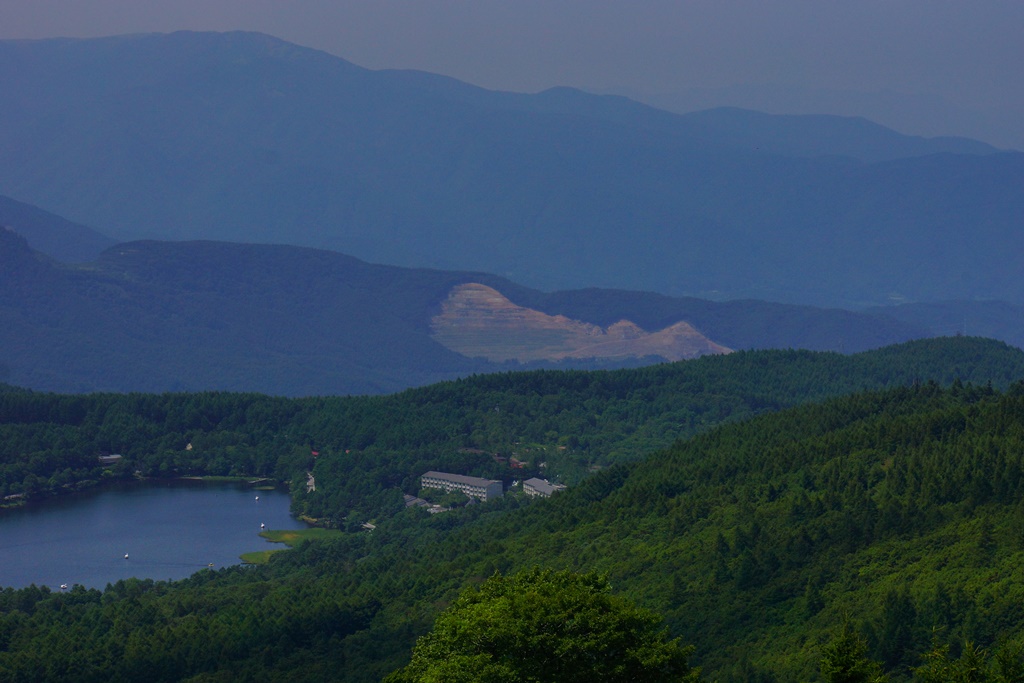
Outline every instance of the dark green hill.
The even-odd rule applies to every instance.
[[[24,492],[30,474],[34,489],[60,491],[64,469],[96,468],[96,453],[117,452],[130,455],[131,470],[147,474],[276,476],[286,481],[311,469],[322,485],[314,495],[297,484],[293,493],[295,509],[333,525],[394,513],[400,506],[399,487],[413,493],[422,470],[437,469],[512,480],[543,474],[574,485],[596,470],[638,460],[646,454],[719,424],[858,390],[905,386],[933,379],[945,385],[958,381],[1005,387],[1024,374],[1024,353],[998,342],[974,338],[947,338],[916,341],[850,356],[802,351],[755,351],[627,370],[499,373],[475,376],[385,396],[293,400],[252,394],[135,394],[57,395],[20,391],[0,402],[0,418],[9,424],[3,436],[1,482],[7,482],[6,494]],[[320,460],[310,458],[311,449],[321,452]],[[512,456],[523,466],[511,467]]]
[[[821,647],[850,615],[869,641],[872,654],[900,679],[931,647],[933,634],[955,645],[966,639],[988,647],[1024,639],[1020,600],[1023,587],[1020,511],[1024,405],[1019,385],[1013,396],[994,396],[982,389],[944,392],[933,386],[858,396],[724,428],[653,457],[631,469],[607,472],[542,506],[500,521],[479,519],[431,547],[404,569],[416,575],[436,565],[441,576],[461,571],[466,582],[495,566],[508,570],[533,564],[605,571],[621,592],[665,614],[673,633],[696,645],[701,664],[717,680],[740,681],[773,674],[781,681],[815,681]],[[378,570],[399,557],[383,553]]]
[[[7,95],[0,105],[0,191],[127,238],[198,239],[303,244],[397,265],[492,272],[544,290],[602,287],[721,299],[751,298],[829,306],[954,299],[1024,300],[1016,255],[1022,252],[1024,154],[1002,153],[966,141],[908,138],[864,121],[822,117],[772,117],[726,109],[679,117],[623,99],[560,89],[533,95],[497,93],[420,72],[369,71],[328,55],[254,33],[179,33],[84,40],[8,41],[0,44],[0,79]]]
[[[795,396],[817,385],[825,394],[849,384],[893,386],[719,426],[634,463],[609,468],[545,502],[514,496],[433,517],[411,508],[378,523],[373,533],[348,533],[337,541],[304,544],[260,567],[203,572],[176,584],[124,580],[102,592],[75,588],[59,595],[36,587],[0,592],[0,668],[18,680],[314,680],[375,681],[407,660],[413,640],[462,589],[494,573],[536,565],[607,572],[614,591],[666,616],[670,632],[697,646],[695,656],[712,681],[815,681],[821,649],[848,616],[898,682],[931,646],[932,633],[955,644],[965,637],[985,646],[1024,639],[1021,502],[1024,489],[1024,353],[983,339],[958,338],[917,342],[852,357],[801,352],[752,352],[657,368],[609,373],[529,373],[480,377],[383,398],[292,400],[225,394],[182,396],[1,394],[7,450],[27,453],[24,443],[115,436],[136,444],[162,443],[139,450],[170,462],[183,454],[185,438],[208,444],[188,454],[200,469],[219,459],[241,467],[265,444],[303,424],[325,439],[317,469],[342,460],[343,430],[404,442],[404,453],[428,454],[421,437],[449,444],[450,428],[473,414],[471,397],[489,405],[495,391],[538,404],[579,391],[591,395],[592,432],[628,429],[631,400],[653,412],[637,424],[668,414],[664,404],[686,394],[672,374],[709,384],[706,396],[740,407],[753,395]],[[277,443],[264,450],[304,482],[309,452],[305,442],[289,454]],[[428,420],[411,419],[423,407],[438,410]],[[563,412],[556,406],[539,413],[556,421]],[[384,454],[366,452],[359,467]]]
[[[624,318],[653,330],[686,319],[712,338],[734,349],[774,347],[858,351],[929,334],[925,330],[878,316],[757,302],[717,303],[656,295],[593,290],[583,292],[544,294],[487,274],[397,268],[370,264],[336,253],[296,247],[198,242],[182,243],[136,242],[114,246],[93,263],[73,267],[56,263],[33,251],[14,232],[0,233],[0,360],[8,369],[7,381],[33,388],[61,391],[144,391],[229,390],[294,395],[382,393],[470,374],[522,368],[466,358],[432,340],[430,322],[453,286],[475,281],[495,287],[519,305],[607,326]],[[612,361],[583,361],[558,367],[608,367]],[[649,358],[616,361],[619,366],[655,362]]]

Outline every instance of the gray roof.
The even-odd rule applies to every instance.
[[[546,495],[550,495],[558,489],[545,480],[537,478],[532,478],[523,482],[523,487],[528,486]]]
[[[440,479],[472,486],[476,486],[485,488],[494,483],[500,483],[496,480],[492,480],[476,477],[440,472],[434,471],[430,471],[423,474],[420,478],[425,477]]]

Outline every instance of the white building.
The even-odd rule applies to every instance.
[[[545,479],[533,478],[523,481],[523,492],[530,496],[550,497],[555,492],[567,488],[562,484],[551,484]]]
[[[469,496],[485,501],[502,496],[503,488],[500,481],[462,475],[431,471],[421,475],[421,487],[442,489],[448,492],[460,491]]]

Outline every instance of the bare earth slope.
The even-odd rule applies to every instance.
[[[447,348],[469,357],[479,357],[498,362],[513,360],[521,362],[588,358],[617,359],[656,356],[672,361],[693,358],[704,355],[728,353],[731,349],[713,342],[682,320],[657,332],[647,332],[628,320],[621,320],[605,328],[559,315],[553,316],[514,304],[497,290],[482,284],[469,283],[454,287],[442,307],[442,312],[432,319],[432,337]]]

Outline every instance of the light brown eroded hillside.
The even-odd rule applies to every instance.
[[[703,355],[728,353],[732,350],[708,339],[683,320],[656,332],[647,332],[628,320],[622,320],[604,329],[596,325],[517,306],[496,290],[481,284],[471,283],[454,287],[442,307],[442,312],[432,319],[432,337],[447,348],[469,357],[480,357],[499,362],[508,360],[527,361],[595,358],[604,359],[622,359],[635,357],[656,356],[672,361],[698,357]]]

